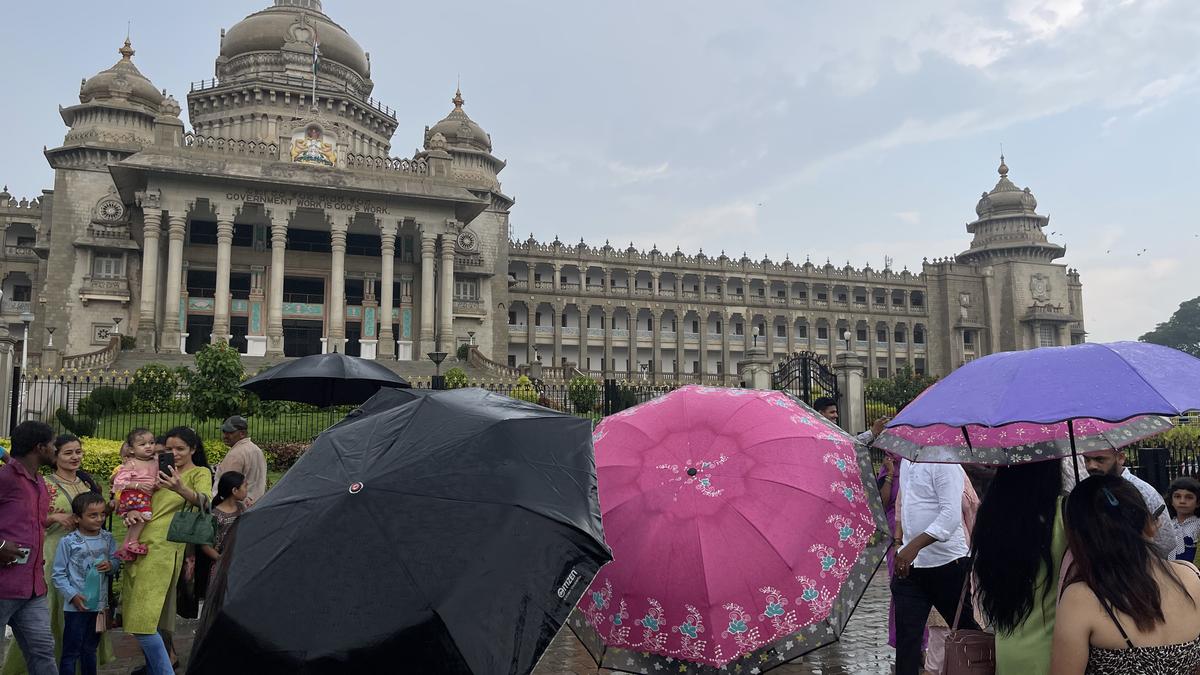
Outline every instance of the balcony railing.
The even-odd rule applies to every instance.
[[[4,245],[4,252],[7,259],[27,259],[36,260],[37,256],[32,247],[16,245]]]
[[[0,304],[0,310],[5,314],[19,314],[31,311],[32,305],[32,301],[25,301],[3,300],[2,304]]]

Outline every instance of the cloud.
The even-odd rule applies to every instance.
[[[919,211],[903,211],[892,214],[900,220],[910,225],[917,225],[921,220]]]
[[[670,164],[668,160],[656,165],[635,166],[616,160],[607,161],[605,166],[615,178],[616,185],[627,185],[650,182],[664,178],[668,175]]]
[[[652,227],[628,230],[619,235],[622,240],[631,239],[638,248],[647,250],[656,245],[663,251],[673,251],[677,245],[687,254],[694,254],[704,247],[706,255],[717,256],[722,249],[733,258],[735,250],[739,255],[743,248],[759,234],[758,209],[754,203],[738,201],[720,204],[688,211],[666,227],[656,228]]]
[[[1061,31],[1079,23],[1085,17],[1084,0],[1016,0],[1008,3],[1007,17],[1026,31],[1033,39],[1050,39]]]

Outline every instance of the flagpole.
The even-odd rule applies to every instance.
[[[311,108],[314,112],[318,111],[316,98],[317,78],[320,54],[319,49],[319,39],[314,25],[312,34],[313,40],[312,67],[312,73]]]

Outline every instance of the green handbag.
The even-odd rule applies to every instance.
[[[167,540],[171,542],[200,545],[214,545],[216,529],[215,519],[207,509],[188,507],[174,514],[167,533]]]

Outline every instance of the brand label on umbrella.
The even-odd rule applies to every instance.
[[[349,492],[352,494],[357,494],[362,490],[364,486],[362,482],[353,482],[349,487]]]
[[[560,586],[557,591],[557,595],[561,599],[565,598],[570,593],[574,586],[578,583],[580,576],[576,570],[572,569],[567,576],[564,582]]]

